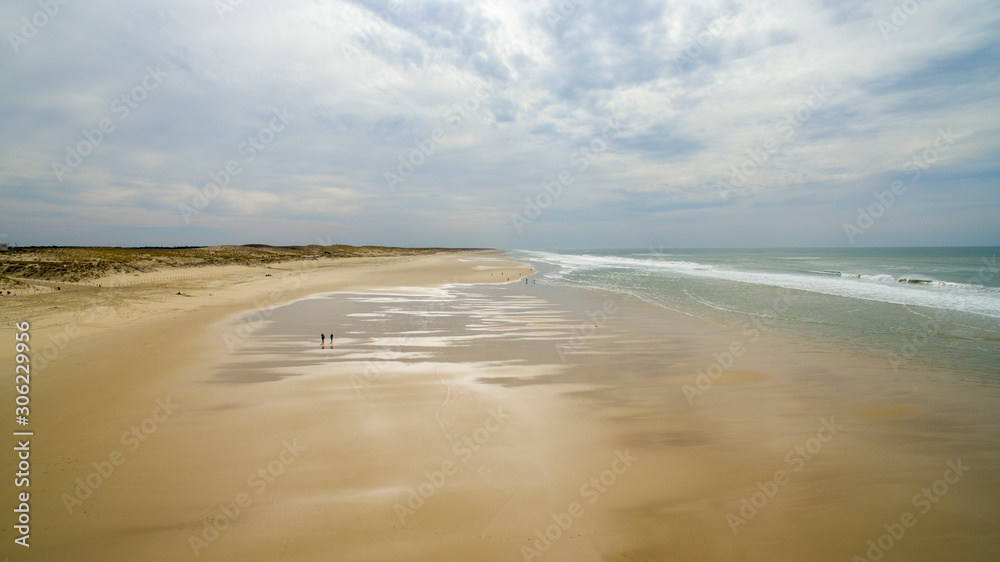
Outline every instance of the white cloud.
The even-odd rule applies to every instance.
[[[730,235],[732,245],[764,243],[772,237],[746,238],[745,229],[769,216],[761,207],[806,207],[832,225],[854,208],[857,197],[884,185],[913,153],[933,142],[938,129],[951,127],[959,139],[925,183],[945,186],[950,177],[978,176],[979,185],[956,195],[995,205],[1000,119],[997,105],[1000,11],[989,1],[925,2],[886,40],[878,20],[892,21],[892,1],[822,2],[772,0],[746,5],[726,1],[657,3],[587,0],[552,24],[558,2],[342,1],[243,3],[220,21],[208,2],[109,1],[70,5],[15,54],[11,49],[0,58],[0,75],[10,87],[0,94],[0,112],[8,126],[1,132],[0,229],[38,243],[58,243],[66,203],[104,209],[110,204],[138,208],[162,245],[207,235],[226,239],[268,231],[276,242],[291,242],[333,222],[374,242],[444,245],[472,239],[481,245],[551,246],[565,243],[559,229],[584,233],[580,245],[602,245],[609,216],[633,217],[615,228],[614,239],[642,247],[668,217],[695,216],[718,231],[707,244]],[[141,82],[147,64],[167,68],[170,76],[60,183],[50,166],[111,112],[112,102]],[[185,231],[177,208],[235,158],[244,169],[203,214],[213,230]],[[509,216],[565,169],[575,180],[539,221],[530,238],[512,236]],[[447,135],[394,193],[386,185],[385,174],[439,129]],[[779,145],[732,199],[721,200],[718,185],[772,138]],[[273,110],[285,106],[295,117],[251,163],[239,152],[240,143],[268,126]],[[626,131],[581,171],[570,157],[598,135],[609,117],[620,121]],[[824,221],[786,223],[784,238],[817,243],[833,239]],[[808,102],[820,86],[830,93],[787,138],[780,122]],[[129,244],[135,224],[115,235],[116,218],[92,228],[92,243]],[[0,6],[0,21],[15,22],[36,9],[29,1]],[[955,206],[940,220],[960,226],[970,206]],[[980,230],[969,230],[968,243],[985,243]],[[905,243],[905,223],[887,243]],[[471,99],[476,104],[465,114],[453,110]],[[248,220],[273,227],[247,232]],[[16,218],[27,209],[36,219],[30,224]],[[492,86],[488,96],[475,96],[484,83]],[[86,238],[85,220],[72,233]]]

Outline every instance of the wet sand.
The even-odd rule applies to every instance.
[[[754,326],[724,326],[653,307],[620,295],[535,284],[436,286],[447,282],[495,280],[511,266],[446,256],[329,272],[280,295],[281,303],[324,290],[338,290],[276,309],[269,303],[233,317],[247,303],[234,295],[228,305],[169,311],[122,326],[101,327],[72,341],[35,382],[38,424],[32,560],[253,560],[852,560],[881,554],[883,560],[985,560],[1000,555],[1000,421],[998,388],[951,381],[943,372],[893,372],[884,360],[793,346]],[[68,513],[65,496],[119,450],[123,462]],[[319,332],[335,332],[334,345],[320,346]]]

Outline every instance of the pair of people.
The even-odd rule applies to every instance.
[[[321,334],[321,344],[324,343],[325,343],[325,338],[326,338],[325,334]],[[331,333],[329,336],[330,343],[332,344],[332,343],[334,339],[334,335]]]

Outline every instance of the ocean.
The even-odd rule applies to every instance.
[[[542,274],[542,282],[626,293],[648,303],[735,327],[751,323],[796,344],[824,351],[862,354],[885,358],[887,376],[905,376],[908,371],[928,368],[950,378],[990,384],[1000,384],[1000,267],[996,259],[999,247],[960,248],[784,249],[651,249],[547,251],[516,251],[512,256],[533,263]]]

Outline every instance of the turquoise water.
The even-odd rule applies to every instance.
[[[516,256],[539,265],[547,282],[627,293],[656,305],[735,326],[752,320],[773,333],[802,345],[843,352],[858,352],[886,359],[886,374],[898,376],[919,366],[944,369],[951,377],[1000,383],[1000,262],[996,262],[1000,248],[888,248],[884,249],[664,250],[520,251]]]

